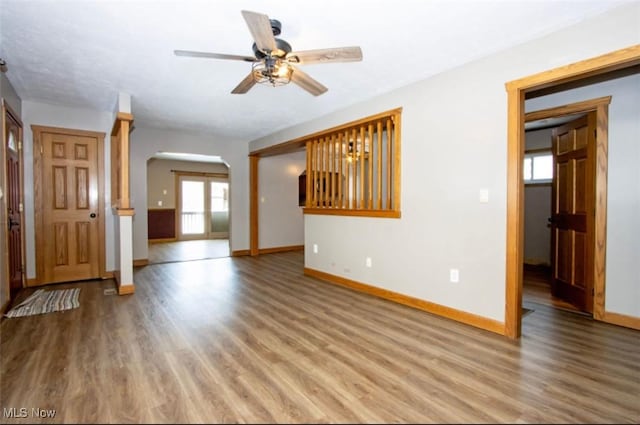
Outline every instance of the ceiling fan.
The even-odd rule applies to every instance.
[[[174,50],[175,55],[180,56],[234,60],[238,60],[253,63],[251,72],[232,90],[232,94],[243,94],[247,92],[257,83],[268,84],[274,86],[282,85],[293,82],[316,97],[324,93],[329,89],[293,65],[299,65],[319,63],[362,61],[362,53],[360,47],[356,46],[300,51],[293,51],[290,45],[284,40],[276,37],[281,33],[281,24],[278,20],[270,19],[267,15],[249,11],[241,11],[255,42],[252,47],[255,56],[247,56],[215,53],[181,50]]]

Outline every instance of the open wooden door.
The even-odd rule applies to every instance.
[[[553,130],[553,142],[554,176],[552,194],[551,238],[552,242],[552,292],[554,296],[564,299],[585,312],[593,313],[593,269],[595,230],[594,232],[595,200],[594,181],[595,163],[596,113],[591,112],[584,116]]]

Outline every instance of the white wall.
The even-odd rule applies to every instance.
[[[305,249],[305,263],[308,267],[503,322],[505,311],[505,292],[507,113],[505,82],[640,43],[640,3],[634,3],[542,38],[502,52],[322,117],[278,132],[251,143],[251,151],[400,106],[404,108],[402,118],[402,219],[388,219],[309,215],[305,217],[305,246],[319,244],[318,254]],[[450,267],[460,269],[460,282],[455,284],[448,281]],[[479,204],[479,191],[483,188],[489,189],[489,203]],[[373,268],[365,268],[366,256],[372,257]]]
[[[525,263],[532,264],[541,264],[550,265],[551,259],[551,249],[550,245],[551,241],[551,231],[548,225],[548,219],[551,213],[551,201],[552,191],[550,185],[525,185],[525,225],[524,258]],[[551,148],[551,138],[552,128],[528,131],[525,134],[525,150],[534,149]]]
[[[31,125],[39,125],[93,131],[105,133],[104,145],[105,183],[104,203],[105,233],[106,271],[114,270],[115,249],[114,240],[114,221],[110,203],[110,140],[110,135],[114,120],[112,112],[90,110],[82,108],[75,108],[30,101],[23,101],[24,149],[24,172],[26,239],[27,278],[34,278],[36,273],[35,268],[35,237],[33,181],[33,137]]]
[[[304,244],[304,226],[302,208],[298,204],[298,177],[304,170],[306,166],[306,156],[305,151],[261,158],[258,163],[259,181],[259,248],[267,248],[293,246]]]
[[[529,100],[526,104],[526,111],[532,111],[610,95],[612,99],[609,108],[607,212],[606,292],[605,297],[605,311],[640,317],[640,166],[640,88],[640,73],[605,82]]]
[[[130,158],[132,166],[130,171],[132,207],[136,209],[133,221],[133,259],[148,259],[147,229],[147,160],[160,151],[191,153],[220,156],[229,166],[231,224],[230,231],[230,245],[232,251],[249,249],[249,213],[248,142],[239,140],[220,139],[213,135],[209,134],[151,128],[146,128],[137,126],[130,136]]]

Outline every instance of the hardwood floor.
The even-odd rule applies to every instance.
[[[154,264],[173,262],[188,261],[226,257],[230,256],[229,239],[207,239],[205,240],[196,240],[156,243],[150,243],[148,246],[148,264]]]
[[[5,320],[0,324],[0,402],[1,408],[56,409],[55,417],[37,422],[74,423],[217,423],[222,422],[281,423],[640,423],[640,332],[541,305],[523,319],[523,337],[517,341],[302,275],[303,255],[300,251],[251,257],[237,257],[146,266],[135,270],[136,294],[128,296],[105,295],[104,290],[114,286],[113,280],[59,285],[54,287],[81,287],[79,308],[64,312]],[[2,423],[35,422],[33,415],[22,419],[8,418],[4,409]]]
[[[583,314],[589,314],[583,313],[575,306],[559,298],[553,296],[551,292],[551,272],[548,268],[537,266],[533,266],[525,265],[523,269],[523,304],[525,307],[529,304],[534,303]]]

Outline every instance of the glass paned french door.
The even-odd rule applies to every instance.
[[[229,214],[229,189],[228,182],[219,178],[207,177],[179,176],[179,216],[180,239],[195,239],[228,238]]]

